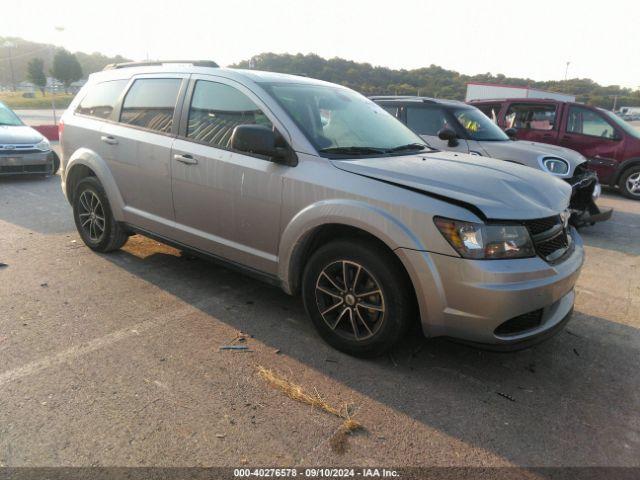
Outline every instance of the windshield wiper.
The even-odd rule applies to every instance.
[[[330,147],[318,150],[322,153],[337,154],[350,154],[361,155],[378,154],[382,154],[387,153],[387,150],[379,148],[363,146],[350,146],[346,147]]]
[[[402,145],[392,148],[388,149],[385,151],[388,153],[398,152],[408,150],[423,150],[430,147],[424,144],[418,143],[412,143],[408,144]]]

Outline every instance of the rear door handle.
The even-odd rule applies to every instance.
[[[197,165],[198,161],[190,155],[188,154],[175,154],[174,157],[175,160],[188,165]]]
[[[105,135],[101,136],[101,140],[106,143],[112,145],[116,145],[118,144],[118,140],[115,137],[111,136],[103,136]]]

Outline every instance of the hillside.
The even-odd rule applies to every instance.
[[[57,47],[53,45],[33,42],[13,37],[0,37],[0,85],[11,85],[11,71],[9,59],[9,49],[11,52],[11,62],[13,65],[14,77],[16,83],[26,80],[28,62],[34,58],[41,58],[44,62],[44,71],[48,75],[52,64],[52,60]],[[102,69],[106,64],[117,62],[124,62],[128,60],[121,56],[109,57],[97,52],[90,54],[82,52],[75,52],[77,58],[82,68],[84,76]],[[8,42],[14,45],[10,48],[3,46]]]
[[[240,68],[252,68],[286,73],[301,74],[347,86],[367,95],[380,94],[417,94],[434,97],[463,100],[466,92],[466,83],[474,81],[527,86],[577,95],[578,101],[610,109],[613,107],[614,95],[618,96],[617,105],[640,105],[640,90],[635,91],[617,86],[602,86],[589,79],[569,79],[565,81],[551,81],[539,82],[529,79],[507,77],[501,74],[484,73],[471,76],[444,69],[436,65],[412,70],[395,70],[384,67],[375,67],[367,63],[359,63],[339,58],[325,59],[315,54],[301,55],[263,53],[233,66]]]

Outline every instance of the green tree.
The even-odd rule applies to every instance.
[[[39,58],[34,58],[30,60],[27,66],[27,77],[29,81],[39,88],[42,94],[45,95],[46,77],[44,71],[44,61]]]
[[[576,79],[541,81],[537,82],[531,79],[508,77],[502,74],[493,74],[489,72],[475,75],[466,75],[434,65],[410,70],[402,69],[398,70],[337,58],[325,59],[315,54],[302,55],[263,53],[252,57],[251,61],[239,62],[235,67],[248,68],[294,74],[302,74],[315,78],[341,84],[357,90],[366,95],[387,94],[422,95],[449,99],[464,100],[468,82],[486,82],[522,86],[526,86],[577,95],[578,101],[611,109],[615,98],[618,107],[622,105],[629,106],[640,105],[640,90],[634,90],[616,85],[602,86],[589,79]]]
[[[64,84],[65,90],[66,94],[70,85],[74,82],[81,79],[83,75],[81,67],[75,55],[64,49],[59,49],[56,53],[53,60],[53,67],[51,71],[52,76]]]

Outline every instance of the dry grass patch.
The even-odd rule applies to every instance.
[[[341,408],[332,405],[322,398],[322,397],[315,389],[313,394],[308,393],[300,386],[281,376],[269,369],[262,366],[258,366],[258,373],[268,384],[281,391],[289,397],[295,400],[320,409],[345,421],[330,440],[330,444],[333,450],[337,453],[344,453],[347,448],[347,440],[349,435],[359,430],[364,430],[364,427],[357,421],[351,418],[351,412],[348,404]]]

